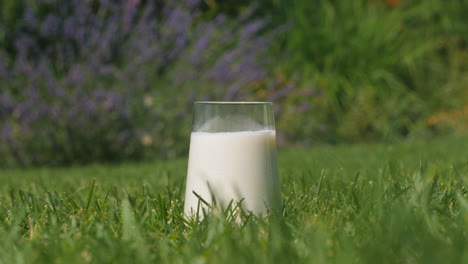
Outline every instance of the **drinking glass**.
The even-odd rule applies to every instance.
[[[202,212],[213,205],[218,207],[225,208],[230,204],[238,205],[243,210],[252,212],[258,215],[265,215],[281,209],[280,186],[277,161],[275,124],[271,102],[205,102],[194,102],[193,126],[191,135],[184,212],[188,216],[197,215],[202,218]]]

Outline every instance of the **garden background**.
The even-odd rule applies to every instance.
[[[187,154],[191,121],[192,103],[196,100],[239,100],[272,101],[275,106],[279,146],[302,146],[333,145],[344,143],[394,142],[416,139],[429,141],[438,136],[467,133],[468,126],[468,0],[387,1],[371,0],[341,1],[334,0],[256,1],[179,0],[71,1],[46,0],[33,1],[1,0],[0,8],[0,166],[57,166],[86,163],[183,157]]]

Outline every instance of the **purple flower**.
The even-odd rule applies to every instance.
[[[10,141],[12,139],[12,135],[10,125],[7,123],[3,123],[2,128],[2,138],[7,141]]]
[[[118,118],[124,120],[126,120],[130,118],[130,111],[127,109],[121,109],[119,112]]]
[[[168,29],[172,30],[176,33],[182,33],[187,30],[190,26],[192,22],[192,19],[190,15],[187,11],[184,11],[181,7],[177,7],[173,9],[166,9],[165,11],[167,18],[165,25]]]
[[[29,88],[24,89],[24,95],[31,101],[39,101],[40,99],[40,97],[38,93],[37,88],[35,88],[34,86]]]
[[[76,21],[74,17],[68,17],[64,20],[63,25],[63,31],[64,37],[71,39],[73,39],[76,34],[77,30],[76,29],[76,25],[75,23]]]
[[[36,44],[34,38],[25,34],[20,34],[19,36],[14,42],[15,49],[16,51],[19,55],[24,57],[28,55],[29,52],[33,47]]]
[[[95,113],[96,109],[96,103],[94,101],[89,99],[85,99],[82,103],[82,110],[84,110],[84,113],[88,114],[92,114]]]
[[[218,25],[222,25],[226,22],[226,18],[227,18],[225,14],[220,14],[216,16],[214,20],[214,23]]]
[[[81,66],[82,65],[73,65],[69,71],[66,77],[66,80],[68,85],[79,86],[83,85],[85,82],[84,75],[84,71]]]
[[[62,111],[60,106],[58,105],[52,105],[49,110],[48,116],[53,120],[56,121],[60,120],[60,119],[62,115]]]
[[[43,22],[41,26],[41,33],[45,36],[53,36],[59,33],[61,21],[60,20],[57,16],[53,15],[48,15]]]
[[[288,85],[271,96],[267,99],[272,101],[277,100],[286,96],[295,89],[295,85],[291,84],[288,84]]]
[[[202,0],[186,0],[187,3],[190,8],[194,8],[200,5],[201,1]]]
[[[25,21],[27,25],[32,27],[36,26],[39,22],[36,16],[32,10],[32,9],[28,7],[28,8],[25,9],[24,14],[24,21]]]
[[[9,111],[14,107],[15,103],[15,102],[11,96],[7,91],[5,91],[0,94],[0,109],[4,109],[3,110],[8,112]]]
[[[140,3],[140,0],[126,0],[126,6],[127,8],[131,7],[129,8],[134,8],[136,6]]]
[[[241,38],[244,39],[252,36],[256,34],[262,29],[265,27],[266,23],[265,21],[261,20],[256,20],[247,24],[245,27],[241,29]]]
[[[212,28],[211,26],[206,28],[204,32],[201,36],[196,42],[194,46],[193,50],[191,54],[191,63],[195,65],[199,64],[203,54],[206,52],[209,45],[212,40],[213,30],[213,26]]]

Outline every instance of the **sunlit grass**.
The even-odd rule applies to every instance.
[[[188,222],[182,217],[186,166],[186,160],[160,161],[140,164],[100,165],[72,168],[14,170],[3,170],[0,174],[0,263],[247,263],[295,263],[299,262],[314,263],[328,262],[347,263],[466,263],[468,258],[468,200],[466,187],[468,170],[468,137],[459,137],[423,142],[409,142],[396,145],[363,145],[284,150],[280,152],[280,166],[284,209],[281,216],[262,218],[244,215],[240,224],[232,217],[227,219],[221,211],[209,216],[200,223]]]

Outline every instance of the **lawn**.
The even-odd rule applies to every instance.
[[[186,167],[186,159],[112,165],[94,165],[72,168],[9,169],[0,171],[0,263],[219,263],[468,263],[468,194],[466,189],[468,170],[468,137],[451,137],[427,142],[405,142],[394,145],[371,145],[319,146],[308,149],[285,149],[280,151],[279,159],[283,201],[283,215],[264,218],[245,216],[242,223],[234,223],[218,212],[206,218],[201,223],[185,222],[182,216]]]

